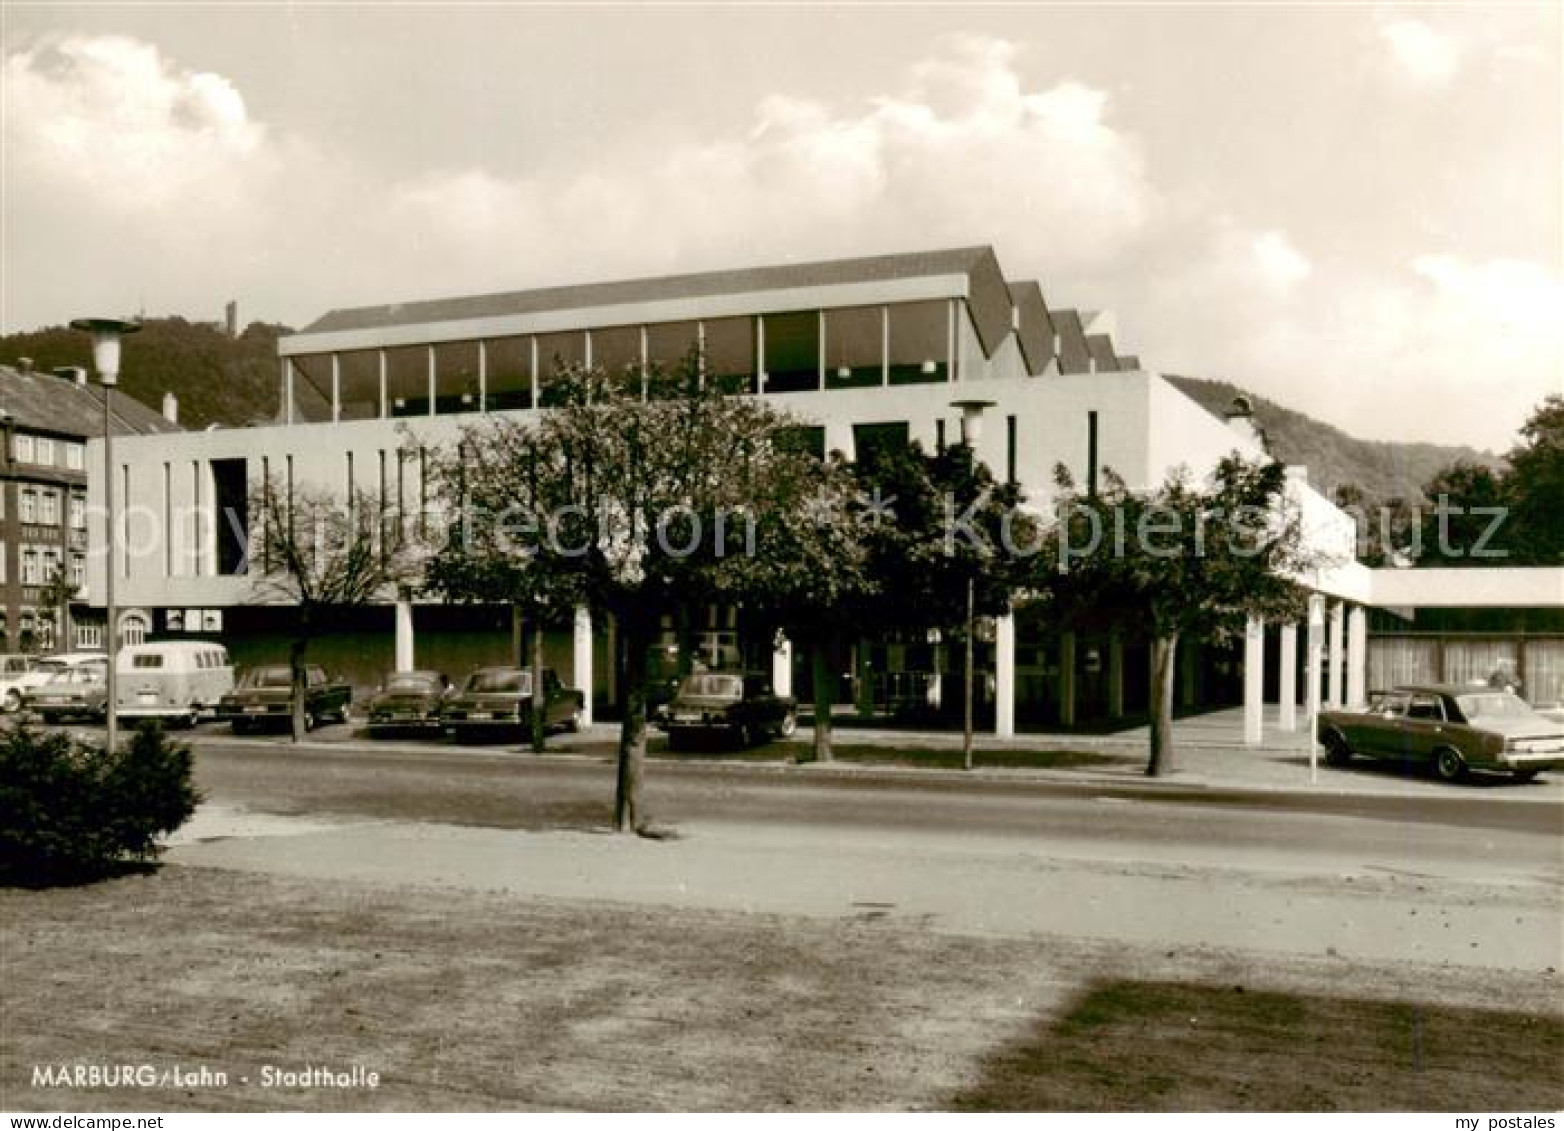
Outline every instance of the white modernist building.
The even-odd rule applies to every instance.
[[[280,418],[268,425],[122,440],[114,448],[126,522],[114,561],[122,601],[152,617],[154,635],[219,634],[240,663],[282,655],[289,610],[260,606],[243,554],[247,496],[260,480],[371,493],[387,507],[415,517],[429,506],[423,473],[428,450],[454,441],[472,414],[547,412],[558,362],[620,368],[678,362],[698,345],[708,373],[738,394],[770,397],[815,430],[820,447],[852,455],[865,445],[910,438],[930,448],[959,439],[963,401],[986,402],[978,455],[1041,502],[1061,462],[1084,484],[1110,468],[1133,488],[1155,485],[1177,466],[1201,476],[1232,450],[1263,456],[1263,444],[1248,420],[1219,420],[1134,358],[1118,355],[1101,317],[1049,306],[1038,283],[1007,281],[991,248],[981,247],[567,287],[335,311],[280,343]],[[1362,698],[1366,668],[1364,607],[1373,601],[1373,573],[1352,562],[1353,522],[1297,476],[1291,485],[1312,542],[1335,552],[1334,565],[1310,579],[1324,607],[1310,626],[1254,626],[1240,651],[1188,648],[1182,691],[1187,705],[1244,701],[1257,739],[1261,699],[1280,701],[1283,725],[1296,725],[1299,701]],[[985,713],[998,732],[1133,713],[1146,697],[1144,641],[1063,633],[1021,615],[992,625],[981,654]],[[317,646],[325,662],[362,684],[393,668],[432,667],[452,672],[517,655],[508,609],[417,604],[406,594]],[[843,699],[867,714],[950,711],[938,692],[952,659],[936,640],[862,641],[839,656]],[[614,629],[582,611],[545,641],[552,661],[603,712],[619,703]],[[708,610],[697,627],[714,660],[754,661],[731,610]],[[775,657],[777,683],[792,683],[786,652]]]

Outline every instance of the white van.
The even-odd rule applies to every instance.
[[[123,719],[160,718],[192,725],[204,714],[214,710],[220,698],[234,688],[234,670],[224,646],[204,641],[161,641],[127,646],[119,651],[117,665],[116,716]]]

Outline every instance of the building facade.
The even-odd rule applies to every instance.
[[[273,425],[127,440],[116,444],[116,471],[127,513],[114,566],[124,601],[149,610],[153,634],[219,634],[240,664],[283,656],[290,611],[260,604],[245,555],[249,500],[260,482],[371,495],[385,508],[418,522],[433,506],[425,475],[430,451],[456,442],[463,424],[485,413],[547,412],[559,364],[581,363],[618,371],[679,362],[697,349],[709,378],[736,395],[766,396],[815,431],[818,447],[852,456],[868,444],[913,440],[930,449],[960,439],[964,413],[982,412],[976,452],[999,477],[1016,482],[1035,506],[1050,501],[1057,464],[1088,485],[1110,470],[1133,488],[1153,488],[1179,467],[1201,477],[1232,451],[1262,459],[1263,439],[1242,412],[1224,422],[1116,348],[1105,316],[1050,306],[1037,282],[1007,280],[992,249],[982,247],[567,287],[335,311],[280,343],[281,412]],[[1236,645],[1184,647],[1181,700],[1189,708],[1243,702],[1258,734],[1260,703],[1279,702],[1282,726],[1296,726],[1299,705],[1361,700],[1367,681],[1367,610],[1374,573],[1353,561],[1353,520],[1312,489],[1301,471],[1290,478],[1289,494],[1324,564],[1305,580],[1318,596],[1308,625],[1257,625]],[[1024,611],[985,625],[979,650],[981,711],[996,731],[1118,720],[1146,710],[1146,642],[1117,635],[1061,632]],[[407,595],[357,612],[347,629],[313,646],[322,661],[361,685],[413,664],[453,672],[517,656],[520,642],[507,608],[442,606]],[[844,706],[861,714],[954,717],[944,678],[960,661],[934,638],[862,640],[836,657]],[[545,639],[549,661],[586,690],[600,714],[618,706],[615,630],[580,610]],[[704,610],[694,627],[698,644],[719,664],[765,661],[732,610]],[[794,659],[785,647],[770,656],[778,685],[792,685]]]
[[[0,366],[0,547],[0,652],[38,652],[103,646],[102,610],[92,611],[87,583],[88,530],[89,526],[87,440],[103,433],[103,392],[87,383],[85,370],[69,369],[50,374],[38,372],[24,359],[16,367]],[[115,435],[165,434],[178,428],[136,400],[121,396],[115,403]],[[150,631],[151,620],[144,610],[131,609],[121,623],[133,639]]]

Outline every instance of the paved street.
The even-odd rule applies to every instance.
[[[604,836],[614,783],[607,757],[521,755],[507,749],[376,747],[358,742],[291,750],[286,742],[231,740],[214,733],[200,739],[197,776],[208,802],[169,855],[176,862],[290,875],[463,886],[539,897],[842,917],[869,915],[911,918],[929,930],[1007,935],[1047,935],[1385,960],[1409,959],[1540,972],[1559,967],[1564,941],[1559,895],[1564,876],[1564,809],[1525,789],[1448,790],[1436,796],[1227,789],[1095,777],[933,774],[926,772],[654,762],[648,771],[648,800],[658,840]]]

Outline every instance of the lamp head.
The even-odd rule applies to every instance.
[[[964,398],[951,402],[953,408],[961,409],[962,414],[961,425],[962,443],[969,447],[975,446],[981,439],[983,414],[986,409],[994,406],[997,402],[990,400],[975,398]]]
[[[115,318],[82,318],[71,321],[71,327],[92,334],[94,366],[98,373],[102,384],[110,387],[116,384],[120,366],[120,349],[122,336],[141,330],[141,323]]]

